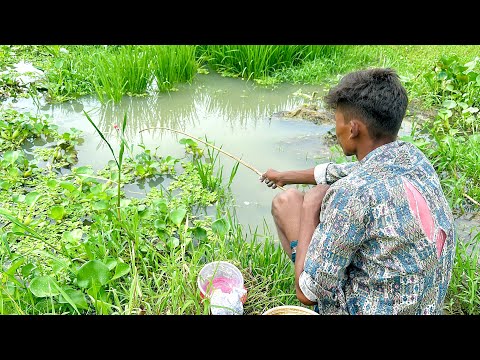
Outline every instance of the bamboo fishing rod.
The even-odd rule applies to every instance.
[[[167,130],[181,134],[189,137],[208,146],[209,146],[240,163],[246,167],[253,171],[257,174],[261,176],[264,174],[260,172],[260,171],[247,163],[241,159],[218,147],[200,139],[184,132],[182,131],[166,127],[152,127],[144,129],[143,129],[138,132],[140,133],[144,131],[156,129],[162,129]],[[282,190],[286,190],[282,187],[277,185],[276,188],[278,188]]]

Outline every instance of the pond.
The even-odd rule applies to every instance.
[[[178,91],[143,97],[124,97],[121,103],[102,105],[93,95],[60,104],[35,103],[30,99],[20,99],[16,102],[9,101],[6,105],[20,111],[49,114],[61,132],[75,128],[83,132],[84,142],[78,146],[78,166],[89,165],[96,169],[103,168],[112,157],[111,152],[84,115],[84,109],[103,132],[116,152],[119,144],[113,125],[122,123],[124,115],[127,114],[126,139],[133,144],[142,143],[158,155],[165,156],[184,157],[185,149],[178,141],[185,136],[166,130],[155,129],[139,132],[147,128],[166,127],[182,131],[203,140],[207,140],[223,150],[239,158],[261,172],[271,168],[279,170],[306,169],[331,158],[330,144],[325,141],[324,135],[334,128],[334,122],[316,123],[306,119],[283,117],[279,113],[296,109],[309,102],[306,95],[315,93],[322,94],[324,90],[318,86],[308,85],[282,84],[273,88],[262,86],[236,78],[224,77],[215,73],[197,75],[193,83],[178,85]],[[241,164],[231,186],[235,201],[235,208],[238,221],[246,230],[276,229],[270,214],[271,199],[281,189],[271,189],[259,181],[256,172]],[[166,185],[153,181],[125,186],[127,196],[142,197],[153,186]],[[236,161],[220,153],[220,161],[224,168],[223,173],[227,180]],[[400,133],[409,135],[410,123],[405,120]]]

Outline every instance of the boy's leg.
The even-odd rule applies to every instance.
[[[282,247],[288,256],[291,257],[292,251],[291,246],[291,242],[298,239],[300,228],[300,219],[304,196],[305,194],[295,189],[288,189],[278,194],[273,198],[271,211]]]

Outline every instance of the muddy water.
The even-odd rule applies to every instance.
[[[207,140],[244,161],[252,167],[261,172],[271,168],[282,170],[311,168],[320,162],[329,160],[331,155],[329,148],[324,142],[323,135],[334,127],[334,123],[316,124],[307,120],[286,118],[274,115],[279,112],[293,110],[310,101],[297,93],[310,95],[315,91],[321,95],[323,90],[317,86],[284,84],[274,88],[267,88],[239,79],[226,78],[213,73],[207,75],[199,74],[193,83],[178,86],[178,91],[146,97],[125,97],[119,105],[103,105],[94,97],[87,97],[57,105],[43,103],[35,104],[30,100],[24,99],[6,105],[21,111],[49,114],[62,132],[75,128],[83,132],[84,142],[77,147],[79,160],[76,166],[90,165],[95,169],[101,168],[113,158],[109,149],[86,118],[83,111],[87,112],[117,152],[119,143],[113,126],[122,123],[124,115],[127,114],[126,138],[132,145],[141,143],[159,155],[181,157],[185,155],[184,146],[177,142],[184,136],[165,130],[156,129],[139,132],[147,128],[168,127],[185,132],[203,140]],[[241,164],[231,186],[235,200],[235,210],[239,223],[248,231],[258,229],[260,233],[266,228],[273,232],[275,228],[270,214],[270,204],[273,197],[281,189],[271,189],[259,182],[257,173]],[[153,186],[166,185],[149,181],[125,187],[127,195],[141,197]],[[221,153],[220,159],[226,179],[236,162]],[[406,121],[402,131],[407,134],[409,125]],[[136,146],[136,151],[142,150]]]
[[[237,79],[227,78],[213,74],[199,75],[192,84],[178,86],[178,91],[147,97],[125,97],[119,105],[103,105],[94,97],[83,97],[77,100],[55,105],[43,103],[35,104],[30,99],[21,99],[17,102],[6,104],[18,110],[51,115],[52,120],[62,132],[75,128],[83,132],[84,142],[77,147],[79,160],[76,166],[90,165],[95,169],[101,168],[113,158],[109,149],[86,118],[83,111],[87,112],[117,152],[119,143],[113,126],[121,123],[126,112],[127,116],[126,138],[133,144],[143,143],[148,148],[163,156],[184,157],[184,146],[177,142],[185,136],[159,129],[140,131],[152,127],[168,127],[185,132],[203,140],[207,140],[240,159],[262,173],[270,167],[280,170],[310,168],[330,155],[328,148],[322,141],[322,137],[334,124],[317,125],[307,120],[282,118],[273,114],[278,112],[293,110],[308,101],[298,93],[310,94],[323,91],[317,86],[282,85],[272,89],[263,87]],[[265,222],[273,230],[270,214],[270,202],[279,189],[272,190],[258,181],[258,174],[241,164],[232,184],[236,205],[236,212],[239,222],[247,228],[263,228]],[[158,183],[149,182],[126,187],[131,196],[141,196]],[[227,178],[236,162],[222,153],[219,159],[224,168],[223,173]]]

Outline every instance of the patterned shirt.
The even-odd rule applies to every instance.
[[[443,192],[436,172],[424,154],[412,144],[398,140],[379,147],[372,151],[360,161],[342,164],[326,163],[315,169],[315,180],[331,185],[322,203],[319,224],[315,230],[305,258],[304,269],[300,277],[300,287],[307,298],[316,302],[320,314],[443,314],[443,304],[451,276],[456,241],[453,216]]]

